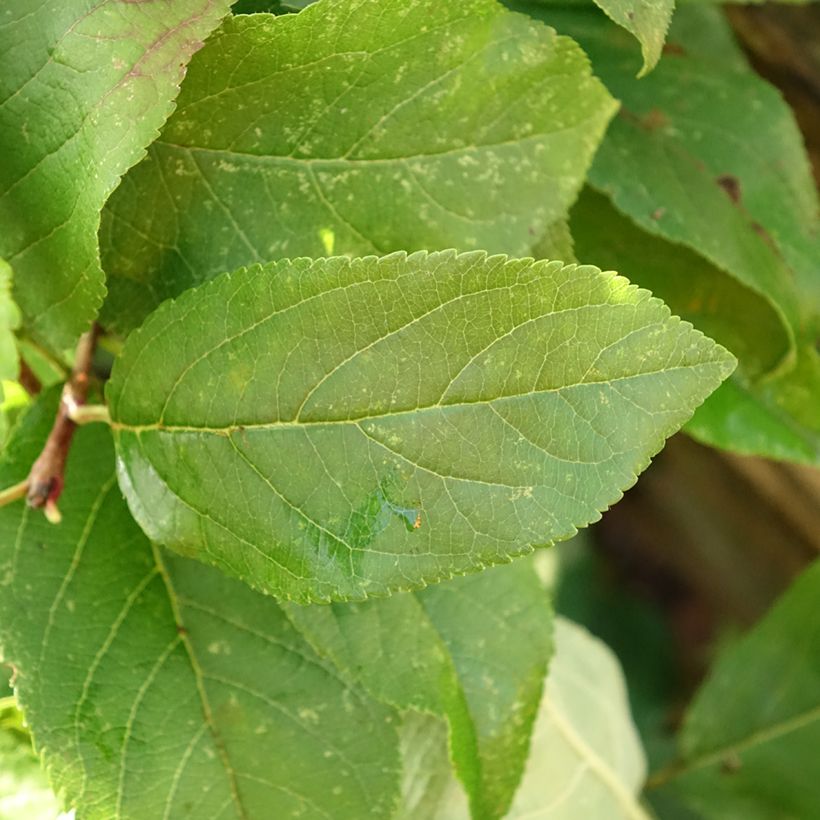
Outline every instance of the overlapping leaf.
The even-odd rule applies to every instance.
[[[614,209],[605,197],[586,189],[572,210],[572,228],[579,255],[616,269],[645,286],[673,307],[676,312],[739,356],[740,369],[699,407],[685,429],[703,442],[749,454],[757,454],[814,464],[820,463],[820,415],[817,410],[820,393],[820,363],[817,352],[804,342],[799,349],[796,367],[774,379],[755,382],[776,364],[771,342],[781,334],[782,327],[764,299],[694,252],[646,233]]]
[[[391,816],[398,787],[399,761],[393,713],[341,679],[333,666],[320,659],[297,633],[276,603],[200,564],[154,550],[131,519],[117,489],[110,433],[101,425],[79,431],[71,453],[62,505],[64,522],[57,528],[20,504],[0,509],[0,622],[4,659],[16,667],[16,689],[56,790],[84,818],[261,818],[265,817],[354,818]],[[24,476],[50,426],[56,393],[32,412],[0,470],[3,487]]]
[[[693,704],[682,729],[680,764],[668,773],[673,778],[666,787],[708,816],[742,817],[754,820],[777,817],[811,817],[820,803],[820,787],[816,775],[816,750],[820,741],[820,621],[817,604],[820,593],[820,563],[807,570],[757,627],[739,641],[723,651]]]
[[[58,353],[71,345],[94,317],[105,292],[96,236],[101,208],[122,174],[138,160],[170,112],[188,58],[229,9],[229,0],[183,0],[174,3],[114,2],[62,0],[34,3],[24,0],[4,1],[0,23],[0,223],[0,252],[15,268],[15,294],[28,330]]]
[[[555,636],[556,648],[537,717],[526,771],[505,820],[576,820],[580,817],[591,820],[648,820],[638,800],[645,775],[645,761],[638,734],[631,719],[622,672],[610,650],[580,627],[557,617]],[[406,767],[402,802],[405,813],[398,816],[418,820],[467,820],[466,804],[457,781],[441,776],[443,735],[430,719],[414,718],[403,727],[403,753]]]
[[[501,817],[509,806],[527,758],[530,734],[540,700],[551,644],[551,612],[546,593],[527,559],[431,587],[418,593],[395,595],[385,600],[326,606],[286,606],[290,618],[319,653],[331,659],[343,672],[378,698],[403,710],[412,709],[448,718],[453,762],[471,800],[474,818]],[[445,773],[450,767],[446,754],[441,764]]]
[[[616,103],[590,72],[587,58],[574,42],[489,0],[351,0],[343,3],[316,3],[297,15],[236,17],[194,58],[175,113],[143,163],[128,175],[106,209],[101,233],[106,270],[112,278],[105,321],[125,330],[135,327],[161,301],[228,269],[283,257],[379,254],[402,250],[479,249],[522,256],[550,222],[566,215]]]
[[[596,70],[623,103],[622,113],[613,124],[591,171],[591,183],[610,195],[615,205],[647,232],[687,245],[711,262],[712,276],[703,276],[709,266],[697,264],[701,284],[710,285],[702,306],[712,305],[726,330],[731,323],[741,364],[737,377],[707,402],[689,429],[703,441],[737,450],[816,463],[820,460],[820,420],[815,393],[820,385],[820,359],[814,345],[820,314],[820,295],[816,275],[820,246],[817,195],[793,115],[777,93],[746,66],[723,22],[708,9],[685,7],[674,19],[668,56],[653,75],[640,83],[632,77],[635,65],[624,37],[589,11],[529,6],[530,10],[580,40],[590,53]],[[771,315],[765,322],[760,313],[726,307],[726,274],[754,293],[742,302],[768,303]],[[681,299],[665,291],[673,310],[689,315],[692,304],[681,287]],[[765,381],[760,367],[769,358],[771,375]],[[667,258],[665,267],[673,276],[679,265]],[[643,243],[633,249],[636,259],[644,255]],[[652,255],[656,242],[647,241],[645,252]],[[635,280],[644,285],[644,273],[635,271]]]
[[[663,304],[619,278],[590,267],[446,252],[374,258],[284,261],[225,275],[161,307],[126,344],[107,389],[119,454],[120,479],[133,513],[150,537],[188,555],[193,555],[274,594],[295,599],[357,599],[413,587],[492,564],[571,535],[619,497],[662,444],[734,367],[730,354],[670,314]]]

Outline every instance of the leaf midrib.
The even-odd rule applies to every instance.
[[[789,718],[764,727],[752,732],[739,740],[700,755],[673,763],[669,768],[660,770],[649,778],[646,788],[654,788],[678,777],[717,764],[723,764],[728,758],[778,739],[820,721],[820,704]]]
[[[180,640],[186,651],[195,680],[198,695],[201,705],[204,719],[225,772],[234,802],[241,820],[250,820],[240,796],[236,773],[231,763],[223,740],[216,726],[204,682],[204,674],[184,625],[178,596],[169,572],[156,545],[151,541],[151,548],[156,567],[165,585],[167,596],[177,628]]]
[[[475,406],[480,406],[545,394],[556,393],[580,387],[603,385],[612,385],[638,378],[660,375],[682,370],[692,370],[723,365],[719,360],[711,360],[630,374],[611,379],[583,381],[539,390],[508,394],[493,398],[431,405],[392,412],[388,411],[343,419],[319,420],[282,420],[267,422],[235,422],[222,426],[169,424],[162,422],[141,424],[113,421],[110,427],[115,431],[124,431],[139,435],[146,432],[199,433],[227,436],[246,431],[348,425],[358,426],[363,422],[374,420]]]

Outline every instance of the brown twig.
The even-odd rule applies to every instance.
[[[36,375],[22,356],[20,360],[19,377],[19,381],[22,386],[30,396],[34,396],[40,393],[42,389],[41,383]]]
[[[57,523],[60,519],[57,501],[63,489],[65,465],[73,436],[77,425],[72,416],[77,407],[85,404],[88,393],[90,371],[99,330],[96,325],[81,337],[77,347],[74,366],[70,377],[64,386],[56,419],[41,454],[32,466],[27,479],[26,501],[30,507],[43,509],[48,520]]]

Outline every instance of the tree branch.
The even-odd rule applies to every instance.
[[[38,378],[21,355],[20,360],[19,382],[30,396],[35,396],[41,392],[42,386]]]
[[[99,329],[95,324],[91,329],[80,338],[76,352],[74,366],[70,377],[64,386],[56,419],[41,454],[33,464],[26,482],[27,486],[26,500],[30,507],[42,509],[50,522],[57,523],[62,519],[56,504],[63,488],[65,466],[74,432],[77,426],[72,417],[78,408],[85,404],[88,393],[90,372]]]

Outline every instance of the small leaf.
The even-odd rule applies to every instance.
[[[614,820],[649,820],[638,799],[645,775],[645,761],[638,734],[631,719],[623,674],[611,650],[580,627],[562,618],[555,618],[555,652],[539,709],[524,776],[505,820]],[[402,735],[405,772],[402,809],[398,816],[430,820],[466,820],[468,816],[459,784],[454,778],[444,783],[440,774],[442,734],[427,720],[413,718],[403,726]],[[419,797],[419,783],[426,785],[430,793]],[[427,813],[423,815],[410,810],[422,805]],[[427,730],[422,735],[419,723]]]
[[[374,258],[282,261],[225,275],[162,306],[126,344],[107,389],[118,449],[120,481],[134,515],[152,539],[219,567],[276,596],[304,601],[357,599],[415,587],[494,564],[571,535],[619,498],[662,444],[735,366],[730,354],[670,314],[663,304],[619,278],[590,267],[447,252]]]
[[[454,579],[414,594],[398,594],[384,600],[326,606],[286,606],[288,615],[318,653],[331,659],[345,675],[363,686],[371,695],[402,710],[413,709],[447,718],[450,728],[450,746],[454,765],[471,798],[474,818],[501,817],[510,804],[526,760],[530,735],[551,650],[551,611],[548,598],[529,561],[520,561],[464,578]]]
[[[121,175],[142,156],[170,111],[188,59],[229,8],[229,0],[183,0],[172,3],[119,2],[90,4],[84,0],[54,0],[33,4],[27,0],[5,0],[0,31],[0,225],[0,252],[15,268],[15,294],[29,332],[58,353],[72,346],[95,316],[105,292],[97,240],[101,208]]]
[[[60,525],[56,528],[21,504],[0,508],[0,637],[5,659],[16,667],[15,687],[55,790],[82,818],[255,818],[278,817],[389,818],[399,789],[398,744],[394,713],[346,682],[296,633],[277,603],[214,570],[153,548],[133,522],[117,489],[111,436],[103,426],[94,425],[78,430],[69,458]],[[59,392],[51,391],[26,417],[0,470],[3,487],[27,470],[47,434]]]
[[[820,744],[820,611],[816,605],[820,594],[820,563],[815,562],[753,630],[721,653],[690,708],[681,735],[681,760],[666,788],[710,817],[742,817],[751,820],[778,817],[813,817],[820,802],[820,784],[816,776],[816,750]]]
[[[282,257],[383,254],[401,250],[479,249],[522,256],[550,222],[562,217],[575,197],[616,104],[591,72],[585,55],[574,42],[490,0],[352,0],[342,3],[318,3],[293,16],[252,15],[233,18],[192,61],[176,110],[145,161],[128,175],[106,209],[100,235],[110,290],[105,322],[129,331],[162,301],[229,269]]]
[[[671,21],[675,5],[674,0],[595,0],[596,4],[616,23],[631,33],[640,42],[643,61],[638,77],[642,77],[655,68],[661,56],[667,31]]]

